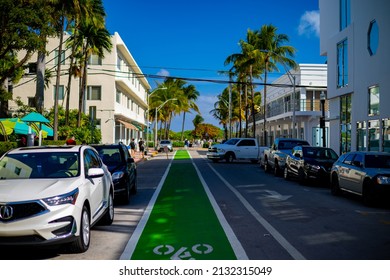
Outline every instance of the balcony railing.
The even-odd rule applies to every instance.
[[[285,114],[293,111],[293,105],[291,101],[286,102],[278,100],[267,104],[267,109],[266,114],[267,118],[275,117],[276,116]],[[308,99],[304,100],[296,100],[295,112],[321,112],[321,100],[310,100]],[[259,121],[264,119],[264,106],[261,106],[261,111],[255,115],[255,121]],[[328,111],[329,109],[328,101],[326,99],[325,104],[325,111]],[[247,121],[251,121],[251,118]]]

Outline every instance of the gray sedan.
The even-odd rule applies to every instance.
[[[382,152],[348,152],[350,153],[343,154],[333,165],[331,172],[331,190],[332,194],[337,195],[344,191],[354,193],[362,197],[364,203],[369,205],[373,203],[376,198],[383,194],[389,195],[390,191],[390,154]]]

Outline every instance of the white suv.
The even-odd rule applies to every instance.
[[[103,164],[96,151],[91,146],[56,146],[19,148],[7,152],[0,160],[0,245],[47,245],[65,243],[69,243],[71,252],[85,252],[89,247],[90,242],[91,226],[100,221],[106,224],[112,224],[114,217],[113,197],[114,193],[112,179],[107,167]]]
[[[161,140],[158,145],[157,151],[158,150],[159,152],[163,152],[165,147],[167,147],[170,152],[174,151],[173,150],[172,142],[169,140]]]

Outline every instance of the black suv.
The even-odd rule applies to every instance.
[[[130,203],[130,194],[136,194],[137,190],[137,174],[136,165],[134,160],[131,156],[127,147],[122,143],[116,144],[108,144],[90,145],[98,151],[99,155],[103,161],[108,168],[111,174],[114,185],[115,195],[115,201],[118,195],[121,200],[124,204]]]

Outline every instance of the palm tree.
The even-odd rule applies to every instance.
[[[183,141],[184,131],[184,126],[185,122],[186,112],[189,112],[191,109],[198,113],[200,113],[199,109],[195,102],[199,96],[199,92],[196,89],[194,85],[187,85],[189,86],[183,88],[183,92],[187,100],[188,108],[187,106],[183,106],[182,110],[183,114],[182,128],[181,135],[181,141]]]
[[[272,25],[263,25],[257,33],[258,39],[256,47],[261,53],[261,57],[262,61],[261,63],[264,68],[264,95],[263,102],[264,106],[263,111],[264,115],[263,126],[263,145],[267,145],[266,119],[267,111],[266,97],[267,95],[267,76],[268,72],[273,71],[279,71],[277,64],[279,63],[285,66],[293,68],[297,66],[296,62],[292,58],[295,53],[295,48],[284,44],[290,40],[286,34],[277,34],[277,28]],[[295,93],[294,98],[293,102],[295,102]]]

